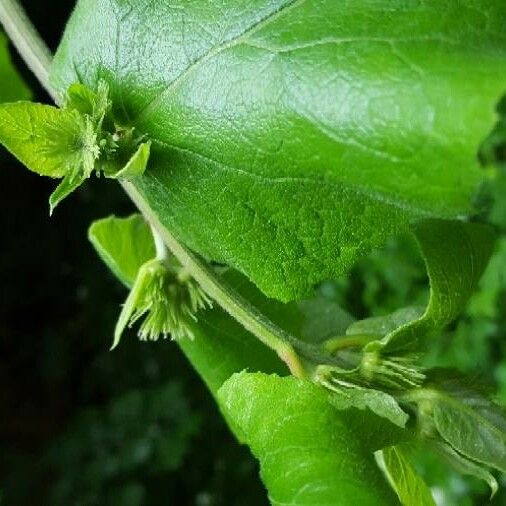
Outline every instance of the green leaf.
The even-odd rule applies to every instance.
[[[155,246],[150,228],[140,214],[134,214],[126,218],[119,218],[112,216],[93,222],[88,231],[88,238],[104,262],[119,280],[128,288],[132,287],[138,272],[141,266],[156,256]]]
[[[12,63],[8,48],[8,40],[4,33],[0,32],[0,102],[10,102],[20,100],[29,100],[31,97],[31,92],[22,79]]]
[[[49,106],[27,102],[19,102],[8,104],[0,104],[0,142],[29,169],[38,174],[57,178],[65,176],[69,172],[73,171],[83,163],[83,145],[89,145],[88,132],[84,123],[76,111],[64,110]]]
[[[493,250],[495,235],[492,228],[484,225],[454,221],[434,220],[426,220],[415,227],[415,234],[427,267],[431,289],[429,303],[424,313],[418,318],[419,311],[415,308],[406,308],[386,317],[369,319],[352,325],[351,332],[378,334],[386,336],[380,341],[373,342],[366,346],[367,352],[381,348],[383,353],[395,353],[418,351],[428,343],[425,338],[441,330],[458,317],[465,307],[476,288]]]
[[[377,417],[354,410],[343,412],[335,410],[328,402],[328,392],[310,382],[291,377],[281,378],[274,375],[243,373],[232,376],[219,390],[218,395],[221,407],[241,441],[249,445],[253,453],[260,461],[261,475],[269,494],[272,505],[296,504],[300,506],[304,505],[333,506],[354,504],[379,506],[396,504],[396,500],[375,464],[372,452],[382,446],[393,437],[388,428],[393,426]]]
[[[117,179],[133,180],[132,179],[142,175],[145,171],[150,157],[151,142],[148,141],[139,145],[138,149],[124,167],[116,173],[112,175],[106,175],[106,177]]]
[[[458,453],[450,446],[440,442],[436,442],[433,446],[436,452],[458,472],[465,475],[469,475],[484,481],[488,484],[491,490],[491,499],[497,493],[499,486],[494,476],[483,467],[476,463],[464,457]]]
[[[72,110],[73,109],[84,115],[88,115],[97,127],[100,127],[106,116],[110,111],[112,105],[109,96],[109,87],[105,81],[101,80],[98,83],[95,91],[84,85],[78,82],[71,84],[66,93],[65,107]]]
[[[408,456],[402,445],[386,448],[376,453],[377,461],[391,485],[396,492],[402,505],[405,506],[436,506],[429,488],[413,467],[409,461]]]
[[[336,335],[344,333],[354,320],[352,316],[348,313],[335,302],[325,297],[320,294],[316,294],[313,298],[304,300],[297,303],[298,308],[303,316],[302,326],[300,330],[300,337],[307,342],[319,343]]]
[[[500,470],[506,473],[506,432],[504,427],[496,425],[495,420],[489,419],[479,406],[461,403],[461,401],[454,398],[443,398],[439,397],[433,408],[436,427],[443,438],[447,441],[457,450],[468,457]],[[487,412],[490,407],[486,406]],[[504,414],[502,424],[504,425]]]
[[[363,410],[367,408],[377,415],[388,420],[399,427],[404,428],[410,416],[402,410],[395,398],[383,391],[370,389],[354,386],[350,387],[342,386],[339,388],[332,387],[333,394],[329,398],[329,402],[335,407],[340,410],[346,410],[352,407]]]
[[[60,203],[78,188],[79,188],[86,179],[84,175],[71,173],[66,175],[57,187],[50,196],[49,200],[50,208],[50,215],[52,215],[55,209],[58,205]]]
[[[423,315],[425,311],[423,307],[415,306],[409,306],[397,310],[390,314],[384,316],[374,317],[356,321],[351,324],[346,331],[346,335],[354,335],[385,336],[393,332],[399,328],[418,319]]]
[[[483,394],[474,389],[464,386],[461,381],[450,378],[444,378],[440,380],[433,380],[413,395],[419,404],[423,417],[421,421],[422,425],[426,424],[429,428],[429,432],[433,432],[431,424],[440,436],[458,452],[468,458],[506,473],[506,414],[502,408],[491,401]]]
[[[268,295],[284,300],[304,297],[316,282],[339,276],[360,257],[384,242],[386,237],[425,217],[455,218],[474,213],[471,200],[483,178],[477,159],[478,146],[495,124],[494,106],[506,88],[506,41],[503,36],[506,12],[498,1],[467,0],[465,9],[458,0],[348,2],[291,0],[229,0],[225,2],[152,2],[125,2],[118,0],[80,0],[68,25],[52,71],[52,81],[61,94],[76,80],[92,87],[102,78],[110,83],[114,112],[125,123],[153,140],[151,169],[135,183],[161,221],[178,239],[207,258],[227,264],[243,272]]]

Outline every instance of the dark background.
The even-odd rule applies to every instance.
[[[48,199],[55,182],[31,174],[6,153],[0,150],[0,224],[2,235],[0,254],[0,505],[256,505],[267,504],[266,494],[258,478],[258,467],[246,448],[240,447],[232,438],[206,389],[173,342],[167,341],[140,343],[131,332],[116,351],[109,352],[115,320],[126,293],[97,257],[86,238],[90,222],[110,214],[125,215],[135,211],[117,184],[93,178],[58,208],[51,220],[48,214]],[[454,366],[466,372],[479,373],[497,386],[500,401],[506,402],[505,324],[506,320],[506,240],[500,239],[492,267],[463,319],[432,345],[428,363]],[[335,284],[336,295],[344,307],[358,317],[387,313],[402,306],[423,301],[428,294],[425,270],[410,239],[398,238],[354,268],[349,279]],[[420,455],[418,467],[446,506],[461,506],[488,503],[486,486],[451,472],[428,455]],[[52,50],[56,48],[74,1],[24,0],[26,9]],[[506,207],[502,203],[506,185],[502,175],[495,190],[497,201],[487,218],[503,231],[506,224]],[[14,52],[12,57],[39,101],[50,102]],[[494,504],[506,504],[506,496],[499,492]]]

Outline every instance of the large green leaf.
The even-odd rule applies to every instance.
[[[494,122],[494,105],[506,88],[506,10],[497,0],[424,0],[369,0],[365,1],[303,0],[150,1],[80,0],[58,51],[51,80],[62,95],[75,80],[94,87],[102,77],[109,82],[116,115],[126,124],[134,126],[152,140],[152,164],[146,175],[135,183],[161,221],[182,241],[206,257],[229,264],[246,274],[267,294],[286,300],[302,296],[318,281],[337,276],[388,235],[426,216],[450,218],[472,213],[471,199],[482,178],[475,153]]]
[[[218,397],[222,408],[239,438],[249,445],[255,455],[260,461],[262,478],[268,490],[270,499],[273,505],[322,506],[332,506],[356,504],[376,506],[397,504],[395,497],[374,462],[373,452],[397,437],[397,431],[388,431],[393,425],[369,413],[356,410],[339,412],[328,403],[328,392],[312,383],[291,377],[281,378],[274,375],[243,373],[232,376],[219,390]]]
[[[8,48],[8,41],[6,36],[0,31],[0,102],[10,102],[18,100],[27,100],[31,98],[31,92],[24,82],[12,64]]]

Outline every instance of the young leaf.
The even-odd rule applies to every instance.
[[[150,154],[151,141],[141,142],[146,137],[134,134],[136,129],[119,127],[112,116],[108,85],[100,79],[96,92],[79,83],[70,85],[63,108],[59,108],[25,102],[0,105],[0,143],[4,144],[15,156],[37,174],[64,178],[50,198],[50,210],[51,214],[59,203],[83,183],[95,170],[98,174],[102,170],[106,177],[130,180],[143,174],[146,169]]]
[[[381,348],[382,353],[418,352],[426,343],[425,338],[441,330],[455,319],[462,311],[476,288],[492,252],[495,236],[492,228],[484,225],[454,221],[426,220],[415,227],[415,234],[427,267],[431,290],[429,302],[425,312],[420,317],[416,318],[418,310],[409,308],[385,317],[368,320],[352,325],[352,332],[368,333],[387,332],[382,340],[370,343],[366,348],[367,352]],[[409,322],[411,316],[416,317]]]
[[[163,224],[184,243],[207,258],[227,264],[243,272],[268,295],[285,300],[303,297],[318,281],[336,277],[391,234],[427,217],[456,218],[473,213],[472,198],[484,176],[477,160],[478,147],[495,122],[494,106],[505,90],[506,41],[502,35],[506,12],[500,2],[467,1],[464,9],[460,0],[411,2],[354,2],[287,0],[227,0],[225,9],[220,2],[125,2],[118,0],[79,0],[53,65],[52,82],[62,93],[78,79],[92,88],[103,77],[109,82],[116,115],[153,141],[152,170],[135,183]]]
[[[506,473],[506,415],[504,410],[477,391],[462,385],[462,383],[452,379],[444,379],[439,381],[428,383],[426,387],[414,393],[414,397],[421,407],[422,424],[432,424],[441,437],[447,442],[458,452],[468,458]]]
[[[136,177],[141,176],[146,170],[150,155],[151,143],[149,141],[139,145],[138,149],[124,167],[114,174],[108,175],[106,173],[106,177],[117,179],[131,180]]]
[[[332,390],[333,394],[329,398],[329,402],[336,408],[340,410],[346,410],[353,407],[362,410],[367,408],[377,415],[387,419],[394,424],[402,428],[404,428],[410,416],[402,410],[395,398],[383,391],[370,389],[354,386],[347,387],[343,385],[337,385],[333,384],[327,387]]]
[[[78,188],[84,182],[86,178],[83,174],[75,173],[77,171],[72,171],[66,175],[57,187],[50,196],[49,200],[50,208],[50,215],[52,215],[57,205],[67,197]]]
[[[0,102],[9,102],[21,100],[29,100],[31,97],[31,92],[22,79],[12,64],[8,48],[8,40],[4,33],[0,32]]]
[[[366,318],[366,319],[353,322],[346,331],[346,335],[350,336],[359,335],[365,335],[383,337],[397,330],[397,329],[418,319],[424,314],[425,310],[423,307],[415,306],[409,306],[397,310],[390,314],[383,316]]]
[[[392,487],[396,492],[402,505],[405,506],[436,506],[429,488],[410,463],[403,445],[389,446],[375,453],[378,464],[385,474]]]
[[[469,475],[484,481],[489,485],[491,492],[491,499],[497,493],[499,486],[494,476],[483,467],[459,454],[449,445],[441,442],[435,442],[432,447],[436,452],[438,454],[442,457],[458,472],[465,475]]]
[[[256,374],[242,372],[233,376],[225,382],[217,394],[221,408],[241,441],[249,445],[253,453],[260,461],[261,475],[268,491],[271,503],[275,505],[295,504],[300,505],[340,505],[359,504],[363,506],[395,505],[397,501],[374,462],[373,452],[398,435],[390,431],[393,425],[373,415],[354,410],[342,411],[335,410],[328,402],[328,392],[310,382],[291,377],[281,378],[274,375]]]
[[[78,111],[82,115],[89,116],[97,129],[100,128],[104,120],[109,113],[112,106],[109,95],[109,86],[101,79],[98,83],[96,92],[84,85],[78,82],[71,84],[66,93],[65,108]]]
[[[155,248],[151,230],[141,215],[134,214],[126,218],[119,218],[112,216],[94,222],[89,228],[88,237],[99,255],[116,277],[128,288],[132,287],[141,266],[156,256]]]
[[[73,171],[83,163],[82,147],[89,144],[88,134],[86,127],[78,113],[74,111],[59,109],[55,107],[27,102],[19,102],[8,104],[0,104],[0,142],[29,169],[38,174],[57,178],[65,176],[69,171]]]

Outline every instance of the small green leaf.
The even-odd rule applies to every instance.
[[[346,335],[352,336],[355,335],[366,335],[382,337],[393,332],[399,328],[416,320],[422,316],[425,310],[423,307],[415,306],[411,306],[399,309],[392,313],[384,316],[374,317],[356,321],[351,324],[346,331]]]
[[[31,98],[31,92],[18,73],[12,63],[8,47],[8,40],[4,33],[0,32],[0,102],[11,102],[21,100],[27,100]]]
[[[151,143],[150,141],[140,144],[137,150],[124,167],[114,174],[110,175],[106,175],[106,177],[129,180],[142,175],[146,170],[150,155]]]
[[[463,386],[462,382],[452,379],[445,379],[434,382],[430,382],[427,386],[412,394],[420,406],[422,426],[428,426],[432,424],[437,432],[446,441],[458,452],[468,458],[497,469],[506,473],[506,414],[502,408],[488,399],[486,395],[468,387]]]
[[[488,484],[491,490],[491,500],[497,492],[499,487],[497,481],[489,471],[475,462],[471,461],[455,451],[451,446],[441,442],[435,442],[432,446],[436,452],[438,454],[445,460],[459,473],[472,476],[484,481]]]
[[[65,108],[78,111],[80,114],[89,116],[97,127],[100,127],[106,115],[110,112],[112,105],[109,96],[109,87],[105,81],[100,80],[97,87],[97,92],[80,83],[74,83],[68,88],[66,96]]]
[[[52,215],[55,209],[59,203],[67,197],[79,187],[84,182],[86,178],[81,174],[76,174],[68,173],[63,179],[57,187],[50,196],[49,200],[50,208],[50,215]]]
[[[89,228],[88,237],[99,255],[110,269],[123,284],[129,288],[132,287],[141,266],[155,257],[156,253],[152,233],[148,225],[141,215],[135,214],[125,218],[119,218],[112,216],[94,222]]]
[[[496,235],[491,227],[479,224],[440,220],[426,220],[415,227],[414,231],[427,267],[431,290],[428,306],[423,314],[417,319],[418,310],[411,308],[405,309],[383,318],[366,321],[352,326],[352,331],[369,332],[389,331],[382,340],[370,343],[365,347],[366,351],[382,350],[382,353],[394,353],[417,352],[427,344],[426,338],[441,330],[455,319],[462,312],[478,283],[491,255]],[[405,321],[411,316],[416,318],[410,321]],[[394,330],[396,324],[401,324]]]
[[[438,431],[445,440],[454,448],[466,456],[502,471],[506,473],[506,432],[484,416],[476,406],[466,406],[457,399],[441,398],[433,406],[435,424]]]
[[[70,85],[66,93],[66,99],[65,104],[66,108],[75,110],[82,114],[92,115],[95,108],[96,94],[88,87],[76,82]]]
[[[362,506],[391,506],[398,503],[374,462],[373,452],[399,437],[399,429],[372,414],[357,410],[337,411],[328,402],[328,392],[310,382],[290,377],[283,378],[273,375],[242,373],[234,375],[224,383],[218,393],[221,408],[241,441],[249,445],[253,453],[260,461],[261,475],[268,491],[272,505],[303,505],[334,506],[356,504]]]
[[[378,464],[385,474],[392,487],[396,492],[402,505],[405,506],[436,506],[429,488],[410,463],[406,452],[403,445],[398,445],[385,448],[375,454]]]
[[[329,396],[329,402],[335,407],[340,410],[346,410],[353,407],[362,410],[367,408],[377,415],[388,420],[399,427],[404,428],[410,416],[403,411],[394,397],[383,391],[364,388],[353,385],[346,386],[345,384],[338,385],[333,383],[331,389],[333,393]]]
[[[82,164],[83,158],[82,149],[88,142],[85,124],[77,112],[59,109],[55,107],[27,102],[10,103],[0,105],[0,142],[15,156],[32,171],[38,174],[57,178],[62,177]]]

